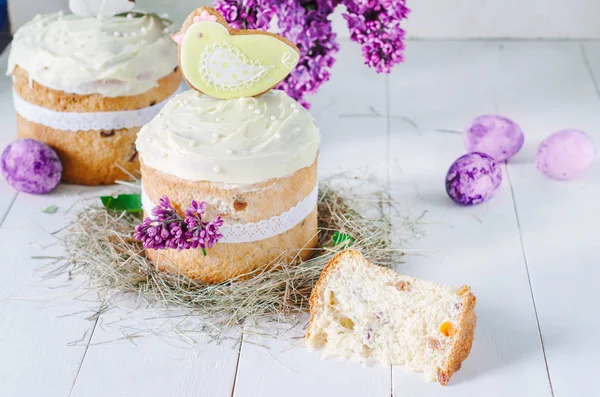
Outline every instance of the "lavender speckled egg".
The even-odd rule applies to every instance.
[[[47,145],[41,142],[30,139],[21,139],[10,144],[6,147],[0,158],[1,170],[4,177],[8,183],[16,189],[23,192],[37,194],[44,194],[49,192],[55,188],[60,182],[62,174],[62,165],[55,151]]]
[[[446,176],[446,190],[450,198],[455,202],[462,205],[475,205],[486,201],[492,197],[500,185],[502,180],[502,173],[500,167],[493,158],[483,153],[475,152],[464,155],[456,160],[450,167]]]
[[[592,165],[596,156],[596,151],[594,141],[589,135],[582,131],[574,129],[568,129],[555,132],[543,141],[538,148],[536,155],[536,164],[538,169],[546,175],[552,178],[560,180],[568,180],[582,176]]]
[[[520,127],[513,121],[505,117],[498,115],[483,115],[476,118],[471,124],[464,134],[464,140],[466,148],[468,152],[477,152],[486,153],[497,161],[501,162],[507,160],[518,152],[522,147],[524,143],[524,136]]]

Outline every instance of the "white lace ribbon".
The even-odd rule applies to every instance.
[[[247,243],[266,239],[283,233],[291,229],[305,219],[313,210],[317,203],[318,193],[318,185],[311,192],[311,193],[291,209],[277,216],[254,223],[227,223],[226,219],[220,229],[220,233],[223,234],[223,238],[218,241],[218,243]],[[142,184],[142,206],[146,213],[150,216],[152,210],[155,206],[146,193]]]
[[[76,132],[76,131],[99,130],[115,130],[127,128],[140,127],[152,120],[169,100],[178,93],[178,90],[168,98],[159,103],[145,108],[134,110],[99,112],[60,112],[45,108],[28,102],[19,96],[17,92],[13,89],[13,98],[14,106],[18,114],[29,121],[59,130]]]

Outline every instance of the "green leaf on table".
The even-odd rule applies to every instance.
[[[55,205],[50,205],[41,212],[43,212],[48,214],[52,214],[56,213],[59,207]]]
[[[112,211],[132,213],[141,213],[142,211],[141,194],[121,194],[116,197],[108,196],[104,196],[100,197],[103,204],[106,209]]]
[[[347,247],[353,244],[355,240],[351,235],[342,233],[335,231],[332,237],[332,241],[335,247],[340,245],[343,247]]]

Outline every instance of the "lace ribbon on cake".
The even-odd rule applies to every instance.
[[[16,112],[22,117],[32,122],[39,124],[58,130],[75,132],[77,131],[100,130],[117,130],[127,128],[140,127],[152,120],[160,111],[167,102],[180,91],[179,89],[168,98],[159,103],[152,106],[136,110],[97,112],[60,112],[45,108],[28,102],[19,96],[17,92],[13,89],[13,101]]]
[[[283,233],[291,229],[305,219],[313,210],[317,204],[318,192],[318,185],[311,192],[311,193],[291,209],[279,215],[266,220],[262,220],[254,223],[229,223],[224,217],[224,223],[219,230],[223,237],[218,243],[245,243],[263,240]],[[142,205],[146,214],[150,214],[155,205],[147,195],[142,184]]]

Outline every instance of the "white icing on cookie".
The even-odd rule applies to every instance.
[[[39,15],[19,29],[14,36],[8,64],[8,75],[12,72],[17,65],[28,72],[30,79],[50,88],[75,94],[84,95],[97,93],[109,97],[138,95],[156,86],[158,80],[172,72],[177,65],[177,46],[170,38],[171,31],[168,24],[155,15],[147,15],[135,18],[121,17],[101,18],[56,14]]]
[[[209,87],[214,88],[220,91],[240,91],[246,89],[260,80],[265,77],[266,72],[273,67],[256,60],[252,60],[246,57],[239,49],[224,42],[216,42],[206,48],[201,55],[198,64],[199,72],[201,77]]]
[[[287,176],[302,168],[309,166],[315,161],[320,144],[320,134],[310,114],[283,91],[272,90],[258,97],[240,98],[225,100],[215,98],[190,90],[179,95],[169,102],[157,117],[141,129],[136,144],[141,157],[145,164],[162,172],[193,181],[201,180],[231,184],[249,185]]]

